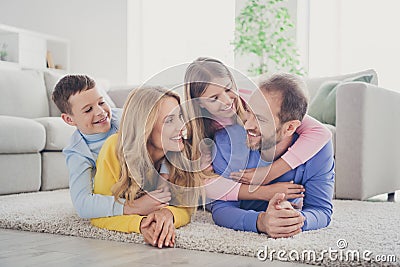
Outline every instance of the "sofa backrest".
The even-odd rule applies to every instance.
[[[31,118],[45,117],[49,116],[49,112],[48,99],[44,82],[43,73],[39,71],[31,70],[14,70],[2,69],[0,72],[0,115],[4,115]]]

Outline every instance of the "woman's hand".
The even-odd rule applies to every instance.
[[[172,200],[171,199],[171,193],[168,191],[162,188],[147,193],[139,198],[134,200],[132,206],[125,202],[124,207],[124,215],[136,214],[144,216],[148,215],[153,212],[161,209],[169,205],[168,201]]]
[[[143,219],[140,227],[146,243],[148,243],[154,246],[158,246],[160,249],[164,246],[168,247],[173,247],[175,243],[175,231],[174,220],[173,215],[171,211],[167,209],[163,209],[150,213],[148,217]]]

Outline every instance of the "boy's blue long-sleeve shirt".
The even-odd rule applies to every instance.
[[[93,194],[93,179],[95,174],[97,157],[102,145],[109,136],[117,132],[122,113],[122,109],[112,109],[111,127],[109,132],[102,134],[88,135],[84,135],[77,129],[71,137],[70,144],[62,150],[66,158],[66,162],[69,173],[69,184],[71,199],[74,206],[78,214],[82,218],[95,218],[119,215],[123,215],[123,204],[119,203],[115,201],[113,196],[109,196]],[[125,201],[121,200],[122,203]]]
[[[317,154],[305,163],[274,180],[272,183],[294,181],[294,183],[303,185],[305,189],[305,195],[303,201],[303,206],[301,212],[306,219],[302,228],[303,231],[319,229],[328,226],[330,222],[333,208],[332,201],[334,186],[334,169],[333,148],[332,143],[330,140]],[[266,166],[268,163],[261,160],[259,151],[253,151],[247,148],[246,143],[246,133],[242,126],[238,125],[232,125],[218,131],[215,136],[215,141],[213,167],[215,172],[227,178],[230,172],[248,168],[254,168],[258,166]],[[268,205],[268,201],[226,201],[216,200],[210,205],[214,222],[218,225],[236,230],[258,232],[256,225],[257,219],[260,212],[265,211]],[[293,137],[293,143],[297,140],[298,136],[296,133]]]

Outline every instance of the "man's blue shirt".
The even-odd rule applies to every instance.
[[[306,219],[302,228],[303,231],[319,229],[328,226],[330,222],[333,208],[332,201],[334,186],[334,163],[332,142],[330,140],[318,153],[305,163],[277,178],[271,183],[295,181],[294,183],[303,185],[305,189],[305,195],[303,201],[303,206],[301,212]],[[213,167],[215,172],[227,178],[230,172],[248,168],[254,168],[258,166],[266,166],[270,163],[261,160],[259,151],[250,150],[246,145],[246,133],[242,126],[238,125],[232,125],[218,131],[215,136],[215,141]],[[237,230],[257,232],[256,224],[258,216],[261,211],[265,211],[268,205],[268,201],[251,201],[247,200],[237,201],[224,201],[218,200],[211,203],[211,209],[214,221],[218,225]],[[298,134],[293,134],[293,144],[297,140]]]

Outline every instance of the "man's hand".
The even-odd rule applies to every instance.
[[[292,205],[287,201],[285,201],[285,194],[281,193],[277,193],[270,201],[266,212],[261,212],[257,220],[257,229],[261,232],[267,233],[271,237],[275,238],[288,237],[294,236],[302,231],[301,228],[304,224],[305,219],[301,214],[301,213],[293,209]]]
[[[136,214],[146,216],[153,212],[161,209],[164,207],[168,206],[169,203],[167,202],[171,200],[171,194],[169,191],[162,189],[158,189],[151,192],[146,193],[146,194],[139,198],[134,200],[132,206],[125,202],[124,207],[124,215]]]
[[[140,226],[141,232],[145,238],[145,242],[150,244],[153,246],[158,246],[160,249],[164,246],[168,247],[173,247],[175,243],[175,231],[174,220],[173,215],[171,211],[167,209],[163,209],[156,211],[149,214],[148,217],[143,219]]]

